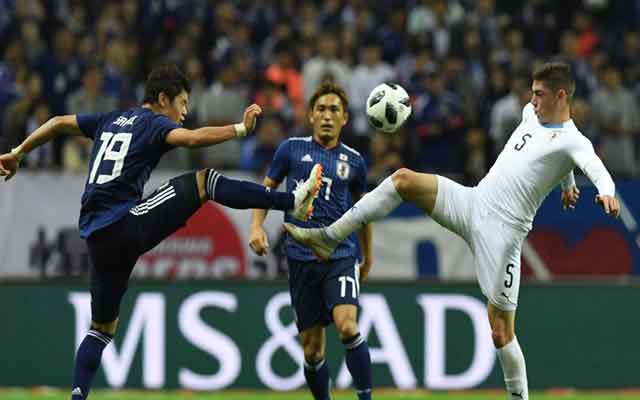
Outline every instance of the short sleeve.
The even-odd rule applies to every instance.
[[[279,146],[274,155],[272,162],[268,171],[267,172],[267,177],[279,183],[283,181],[288,172],[289,160],[290,141],[285,139]]]
[[[171,130],[175,129],[180,128],[180,125],[172,121],[164,115],[156,115],[151,121],[151,125],[149,128],[149,140],[151,144],[160,147],[164,147],[168,149],[172,148],[166,141],[166,136]]]
[[[89,138],[94,139],[99,129],[100,130],[102,125],[107,118],[110,113],[97,113],[95,114],[76,114],[76,120],[78,125],[84,136]]]
[[[358,196],[366,192],[367,186],[367,170],[366,165],[364,159],[360,157],[356,169],[356,173],[354,178],[350,184],[350,191],[354,196]]]

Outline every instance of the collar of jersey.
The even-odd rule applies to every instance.
[[[571,124],[572,120],[570,119],[562,123],[553,123],[541,124],[544,128],[555,129],[559,129],[567,127]]]

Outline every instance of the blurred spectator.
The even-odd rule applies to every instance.
[[[75,37],[69,29],[65,28],[60,28],[55,33],[53,39],[53,47],[44,52],[40,58],[36,61],[36,66],[43,79],[43,89],[47,96],[51,104],[52,112],[57,115],[66,113],[66,100],[67,96],[79,83],[81,68],[75,53],[76,44]]]
[[[523,34],[521,30],[516,28],[511,28],[507,30],[504,40],[504,45],[501,49],[494,51],[491,57],[493,62],[501,65],[507,68],[511,74],[526,74],[530,71],[533,60],[533,56],[530,51],[524,48],[523,38]]]
[[[31,72],[26,78],[25,82],[18,89],[19,97],[12,102],[6,107],[4,112],[2,129],[3,135],[3,140],[1,144],[0,153],[5,153],[22,142],[28,133],[28,128],[27,124],[35,104],[43,96],[43,86],[41,76],[36,72]]]
[[[489,132],[492,142],[492,158],[495,158],[501,151],[513,131],[520,123],[522,119],[522,111],[525,105],[529,103],[531,98],[531,91],[529,87],[529,79],[522,77],[516,77],[511,80],[509,93],[495,102],[491,111],[491,127]]]
[[[465,137],[465,151],[464,158],[466,161],[464,173],[464,181],[466,185],[474,186],[487,174],[487,161],[485,149],[486,135],[481,128],[476,127],[469,130]]]
[[[35,19],[26,19],[22,21],[20,29],[21,31],[22,45],[29,63],[34,63],[41,55],[45,50],[46,46],[41,36],[40,27]]]
[[[592,97],[592,110],[597,128],[601,136],[600,145],[603,161],[613,175],[630,178],[636,176],[637,170],[637,157],[635,149],[635,139],[640,129],[640,110],[636,101],[631,92],[622,85],[621,74],[618,68],[613,65],[609,65],[604,68],[602,75],[602,88]]]
[[[479,96],[483,95],[488,86],[489,76],[486,63],[487,54],[479,31],[475,29],[468,29],[463,34],[463,53],[465,57],[465,70],[471,79],[473,86],[474,95]]]
[[[501,30],[505,25],[509,23],[509,18],[505,15],[500,15],[497,13],[495,0],[476,0],[475,5],[467,17],[466,20],[467,25],[473,27],[479,31],[481,35],[487,42],[491,48],[498,48],[502,43]]]
[[[274,50],[274,61],[267,69],[265,73],[265,78],[277,85],[283,88],[294,108],[295,115],[297,120],[302,121],[304,113],[304,105],[303,90],[302,75],[296,67],[291,48],[293,47],[292,43],[286,42],[280,42]]]
[[[221,125],[239,122],[242,118],[244,109],[248,106],[248,94],[245,88],[240,85],[239,77],[235,69],[230,65],[224,65],[217,75],[217,79],[207,88],[198,107],[198,116],[200,125]]]
[[[110,112],[117,107],[117,99],[102,90],[104,81],[102,69],[98,65],[92,64],[85,69],[82,79],[82,86],[68,96],[67,101],[67,112],[71,114],[96,113]],[[63,147],[63,165],[65,169],[74,172],[79,173],[86,169],[89,158],[92,141],[85,138],[81,137],[69,137]]]
[[[293,121],[293,107],[285,93],[284,90],[272,81],[264,79],[266,80],[259,82],[255,95],[255,102],[262,107],[263,112],[277,114],[290,123]]]
[[[203,101],[207,87],[202,64],[198,58],[194,56],[184,59],[184,68],[185,74],[190,81],[191,89],[189,95],[188,112],[187,117],[183,124],[187,127],[192,128],[197,127],[200,121],[202,120],[199,114],[199,106]]]
[[[471,131],[459,130],[441,144],[453,152],[457,171],[466,169],[482,143],[488,148],[485,158],[491,160],[493,134],[509,130],[491,120],[492,110],[501,109],[514,76],[528,76],[534,63],[551,58],[569,61],[576,79],[576,96],[589,102],[574,101],[575,110],[592,107],[584,133],[601,142],[599,150],[612,153],[612,141],[636,141],[634,134],[605,132],[597,103],[616,95],[599,77],[607,64],[618,66],[623,88],[640,98],[640,12],[636,2],[571,0],[567,3],[544,0],[503,1],[489,0],[414,0],[373,2],[360,0],[250,2],[242,1],[111,1],[103,2],[23,0],[0,1],[0,76],[0,117],[11,114],[8,125],[25,125],[28,117],[3,111],[18,99],[24,103],[29,71],[34,68],[43,79],[42,93],[54,115],[85,108],[100,108],[95,104],[112,101],[99,95],[93,101],[81,101],[84,84],[81,74],[88,65],[100,64],[106,93],[116,99],[119,108],[140,104],[146,75],[157,62],[171,60],[183,66],[192,81],[189,118],[185,125],[234,122],[241,118],[244,107],[255,99],[269,112],[278,114],[290,135],[305,131],[305,101],[321,81],[330,79],[349,90],[352,108],[344,140],[355,140],[354,131],[367,132],[362,106],[373,81],[393,80],[402,84],[416,102],[414,116],[424,128],[425,101],[444,98],[448,115],[461,115],[465,126],[479,127]],[[194,152],[195,159],[176,151],[166,158],[165,165],[172,168],[211,163],[237,168],[238,142],[230,142],[211,152]],[[363,39],[376,35],[373,44],[382,49],[382,59],[389,63],[392,78],[375,77],[375,70],[364,62]],[[84,153],[71,138],[59,138],[52,153],[55,164],[83,165]],[[434,138],[409,129],[392,137],[404,139],[408,152],[403,162],[415,162],[419,151]],[[426,76],[432,73],[435,63],[440,64],[444,95],[435,95]],[[625,163],[623,170],[637,170],[635,156],[626,155],[613,161]],[[0,148],[26,131],[0,132]],[[365,143],[350,143],[366,153],[374,148]],[[620,143],[627,153],[633,148]]]
[[[578,36],[577,35],[578,48],[579,54],[583,57],[589,56],[593,50],[600,42],[600,38],[597,32],[593,28],[591,16],[584,12],[577,11],[573,18],[573,27]]]
[[[441,71],[435,69],[428,72],[424,77],[426,91],[415,99],[414,106],[414,122],[419,144],[416,148],[417,153],[415,161],[418,169],[427,171],[434,170],[454,174],[462,174],[464,170],[464,165],[461,152],[464,144],[464,117],[459,96],[448,91]]]
[[[54,147],[52,142],[48,142],[31,152],[27,157],[27,165],[31,168],[49,168],[61,165],[55,160]],[[47,122],[53,115],[48,104],[40,98],[33,103],[29,111],[29,117],[26,123],[26,130],[25,134],[33,132],[40,126]]]
[[[348,66],[337,58],[338,38],[337,32],[331,31],[327,31],[319,34],[317,48],[318,54],[314,57],[306,62],[303,67],[303,91],[305,102],[310,98],[315,89],[328,74],[332,76],[337,84],[342,87],[348,87],[349,80],[351,79],[351,72]]]
[[[450,54],[445,60],[443,64],[443,70],[444,78],[447,83],[448,90],[459,95],[465,120],[471,124],[475,124],[479,121],[478,114],[478,104],[481,100],[481,94],[475,92],[474,83],[470,75],[466,73],[464,59],[460,56],[456,54]]]
[[[560,52],[555,58],[570,64],[571,68],[576,84],[575,95],[581,97],[589,97],[592,91],[597,88],[597,79],[593,73],[589,64],[586,59],[580,56],[576,33],[572,30],[568,30],[563,32],[560,38]]]
[[[19,95],[19,89],[18,84],[21,80],[19,71],[25,71],[27,66],[25,58],[24,50],[18,40],[12,38],[6,45],[2,59],[0,59],[0,122],[6,106]]]
[[[616,58],[616,65],[618,65],[623,73],[624,82],[633,86],[640,84],[640,32],[636,31],[624,32],[623,46]]]
[[[589,103],[582,98],[574,97],[571,106],[571,116],[576,126],[581,133],[592,141],[598,153],[599,138],[599,134],[593,120],[593,113],[589,104]]]
[[[197,111],[200,125],[211,125],[216,126],[236,123],[242,120],[244,111],[248,104],[248,93],[245,87],[240,84],[240,79],[235,68],[231,65],[224,65],[217,76],[217,80],[212,83],[203,95]],[[239,143],[235,141],[228,141],[218,145],[213,149],[199,151],[206,166],[219,167],[233,167],[237,162],[239,155]]]
[[[382,54],[382,50],[376,40],[372,38],[361,47],[360,58],[360,62],[354,70],[347,91],[349,98],[352,99],[350,103],[351,119],[355,134],[361,136],[368,136],[370,129],[365,110],[366,100],[373,89],[382,82],[395,82],[395,74],[393,68],[381,59]]]
[[[368,168],[368,186],[375,187],[387,177],[391,175],[396,170],[403,166],[403,160],[400,152],[392,143],[392,136],[379,132],[372,135],[370,144]]]
[[[71,114],[90,113],[101,113],[111,111],[117,107],[117,99],[113,96],[103,91],[103,87],[104,79],[102,69],[96,65],[89,65],[85,70],[82,77],[82,86],[73,92],[68,96],[66,106],[67,112]]]
[[[271,162],[274,154],[281,141],[285,138],[283,121],[275,114],[268,114],[261,117],[261,121],[255,134],[248,137],[242,142],[239,163],[239,168],[245,171],[254,173],[260,176],[264,175],[268,166]]]

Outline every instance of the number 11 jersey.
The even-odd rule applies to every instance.
[[[147,108],[137,107],[129,110],[112,112],[103,114],[77,114],[77,122],[84,135],[92,139],[94,143],[91,152],[88,175],[82,200],[79,224],[81,237],[86,238],[96,231],[117,222],[121,218],[142,198],[144,186],[162,155],[173,148],[165,139],[168,132],[180,126],[163,115],[157,114]]]

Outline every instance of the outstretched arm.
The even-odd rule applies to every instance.
[[[244,111],[243,122],[236,124],[217,127],[205,127],[194,129],[177,128],[170,131],[166,137],[166,142],[171,145],[179,147],[204,147],[218,144],[237,137],[244,137],[254,129],[258,115],[262,112],[261,108],[257,104],[253,104]]]
[[[599,157],[596,154],[590,141],[584,137],[580,137],[573,147],[569,149],[569,153],[576,165],[580,168],[596,187],[599,193],[595,198],[595,202],[603,207],[606,214],[615,217],[619,216],[620,208],[619,203],[615,196],[615,184],[606,168]]]
[[[76,115],[65,115],[63,116],[57,116],[50,119],[27,137],[24,142],[15,148],[9,153],[0,155],[0,176],[5,176],[5,181],[13,177],[17,171],[20,161],[32,150],[54,138],[63,134],[74,135],[82,135],[82,132],[78,125]]]

